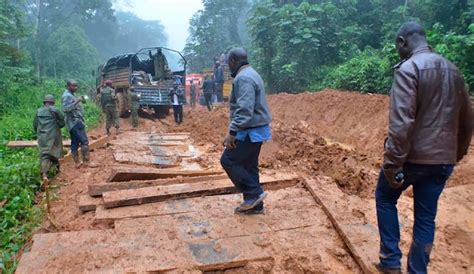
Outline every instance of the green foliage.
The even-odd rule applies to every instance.
[[[212,67],[214,57],[219,55],[233,46],[246,46],[247,42],[243,39],[247,37],[244,33],[245,31],[245,26],[244,22],[249,8],[249,0],[202,0],[204,9],[196,12],[190,21],[189,36],[184,51],[185,56],[189,63],[190,71],[200,72],[202,69]]]
[[[446,31],[443,26],[439,24],[435,24],[432,29],[428,33],[428,39],[431,45],[433,45],[436,52],[440,54],[458,66],[460,70],[464,73],[465,82],[469,85],[471,92],[474,92],[474,60],[472,56],[474,56],[474,23],[468,26],[468,34],[464,35],[458,34],[452,31]]]
[[[272,79],[269,83],[270,90],[279,91],[302,90],[309,84],[314,66],[328,65],[336,63],[339,59],[333,57],[338,55],[340,44],[337,34],[341,32],[341,26],[337,19],[344,15],[344,10],[338,9],[333,3],[312,4],[303,1],[300,5],[288,4],[278,8],[270,1],[266,1],[256,6],[256,13],[249,19],[250,31],[260,52],[270,51],[271,55],[256,56],[258,64],[265,64],[270,65]]]
[[[325,86],[337,89],[350,90],[355,90],[365,92],[389,93],[391,82],[391,65],[388,59],[384,56],[382,52],[368,48],[360,54],[346,62],[340,65],[336,66],[333,70],[328,73],[326,78],[323,82]]]
[[[102,62],[113,56],[124,54],[132,52],[137,52],[139,49],[158,46],[166,46],[168,39],[165,33],[164,27],[159,20],[143,20],[136,15],[130,12],[125,12],[117,11],[113,17],[105,16],[96,16],[90,20],[84,22],[84,30],[92,45],[96,48],[100,55]]]
[[[6,87],[0,94],[0,103],[2,107],[0,113],[0,165],[0,201],[6,201],[5,205],[0,208],[0,267],[3,272],[13,272],[17,263],[16,255],[31,235],[34,228],[40,224],[43,214],[41,208],[35,205],[35,199],[40,183],[38,150],[34,149],[15,150],[5,147],[8,140],[20,140],[34,139],[35,135],[32,128],[32,123],[35,111],[41,106],[44,95],[53,94],[56,99],[56,105],[60,106],[60,97],[64,90],[64,83],[50,80],[43,81],[39,86],[30,79],[29,69],[15,73],[7,73],[3,71],[0,75],[1,84]],[[100,118],[100,112],[94,104],[85,104],[86,122],[89,126],[96,125]],[[79,83],[80,88],[78,92],[83,94],[88,92],[88,83],[81,81]],[[64,137],[68,136],[67,131],[63,130]]]
[[[96,69],[99,62],[98,54],[95,48],[89,43],[83,30],[77,26],[71,26],[69,27],[62,27],[54,31],[50,36],[47,42],[49,51],[47,53],[49,59],[47,63],[48,74],[52,75],[56,78],[60,78],[64,79],[71,78],[76,78],[80,76],[90,75],[92,78],[91,71]]]
[[[261,0],[252,8],[251,15],[247,23],[252,41],[252,54],[255,58],[252,62],[262,74],[270,91],[297,91],[320,89],[327,86],[345,89],[387,93],[392,72],[389,68],[399,62],[393,46],[395,35],[402,23],[412,20],[419,20],[428,31],[430,43],[439,53],[454,62],[462,71],[472,90],[474,65],[473,34],[473,13],[474,1],[458,0],[425,1],[417,0],[410,1],[400,0],[389,1],[373,0],[331,1],[327,0],[315,1],[290,0],[292,1]]]

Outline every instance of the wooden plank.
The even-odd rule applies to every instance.
[[[204,183],[195,184],[187,183],[154,187],[149,187],[137,189],[113,191],[104,193],[103,196],[105,208],[110,208],[122,206],[126,206],[163,201],[170,199],[178,199],[190,197],[194,197],[204,195],[214,195],[236,193],[237,191],[230,180],[218,180],[220,181],[202,182]],[[274,177],[262,176],[261,183],[265,189],[276,189],[288,187],[294,185],[298,182],[299,177],[294,175],[282,174]]]
[[[119,182],[137,180],[150,180],[167,178],[178,177],[178,176],[185,177],[194,177],[203,176],[218,175],[223,173],[223,171],[215,170],[198,170],[194,171],[178,170],[163,169],[149,168],[116,168],[112,170],[111,175],[108,179],[109,182]]]
[[[321,204],[324,211],[349,249],[353,257],[360,266],[364,273],[378,273],[372,264],[378,261],[379,239],[377,224],[375,202],[373,198],[366,199],[353,195],[349,195],[342,192],[331,178],[323,177],[318,177],[313,180],[309,180],[304,183],[317,202]],[[436,224],[436,230],[441,233],[436,233],[435,247],[432,253],[432,259],[428,268],[428,272],[439,273],[465,273],[469,267],[473,252],[471,252],[474,235],[473,206],[471,206],[474,192],[472,185],[463,185],[444,189],[439,201]],[[400,245],[407,252],[412,240],[413,214],[413,198],[403,193],[397,203],[401,240]],[[402,264],[402,269],[406,269],[406,259]],[[451,262],[446,264],[447,259]]]
[[[10,141],[7,143],[7,147],[12,148],[18,148],[37,147],[38,145],[37,140],[17,140],[15,141]],[[71,141],[67,139],[68,140],[63,140],[63,146],[66,147],[70,147],[71,143]]]
[[[336,183],[331,178],[323,177],[318,177],[317,180],[303,180],[303,183],[313,196],[317,203],[321,205],[323,210],[344,242],[352,256],[361,268],[363,273],[368,274],[377,273],[371,262],[377,258],[378,246],[379,246],[377,234],[371,233],[366,230],[363,231],[365,235],[364,239],[370,242],[372,256],[367,256],[366,250],[362,251],[360,245],[356,245],[352,238],[355,236],[360,236],[360,229],[363,222],[355,216],[353,216],[351,211],[347,207],[349,198],[351,202],[350,206],[362,212],[375,212],[363,210],[367,207],[367,202],[358,197],[349,196],[345,194],[338,188]],[[345,207],[339,206],[344,202]]]
[[[95,198],[88,195],[83,195],[79,196],[78,206],[81,211],[83,212],[94,211],[99,204],[102,204],[102,199],[100,198]]]
[[[194,242],[188,242],[187,245],[192,257],[194,260],[198,269],[202,271],[217,271],[235,268],[244,266],[250,262],[267,261],[273,260],[272,256],[262,247],[256,244],[256,237],[248,236],[241,237],[236,237],[217,240],[213,240]]]
[[[227,175],[215,175],[211,176],[187,177],[178,176],[181,178],[157,179],[159,180],[141,181],[117,182],[107,182],[105,183],[88,185],[88,194],[91,196],[101,196],[105,192],[120,190],[129,189],[133,189],[154,186],[166,185],[184,183],[193,183],[206,181],[219,180],[227,178]]]
[[[168,215],[173,215],[194,212],[212,211],[215,216],[220,216],[225,217],[233,214],[233,207],[230,205],[237,205],[242,199],[240,194],[235,194],[231,195],[223,195],[200,197],[196,197],[187,199],[175,200],[169,200],[157,203],[151,203],[138,205],[127,207],[120,207],[107,209],[102,205],[98,206],[95,213],[95,218],[98,222],[117,220],[128,218],[135,218]],[[226,204],[225,208],[222,207]]]
[[[160,238],[160,235],[151,231],[144,233],[136,233],[132,230],[122,234],[110,230],[96,230],[38,234],[34,235],[32,249],[23,256],[15,273],[21,274],[25,273],[166,273],[175,269],[179,266],[191,266],[195,264],[186,244],[168,239]]]
[[[99,230],[36,234],[33,238],[33,244],[31,250],[21,257],[16,273],[92,273],[162,273],[175,270],[182,274],[192,269],[198,269],[202,271],[223,270],[243,266],[250,262],[272,260],[271,255],[262,247],[258,245],[258,238],[251,236],[236,237],[216,240],[179,241],[168,239],[161,231],[145,230],[135,228],[124,233],[111,230]]]
[[[103,136],[98,139],[90,141],[89,144],[89,150],[92,151],[99,148],[105,147],[110,141],[110,137],[108,136]],[[69,153],[59,160],[61,164],[64,164],[70,161],[72,161],[72,156],[70,152]],[[80,148],[79,151],[80,153]]]
[[[95,213],[95,220],[98,222],[108,222],[128,218],[128,219],[144,217],[171,215],[181,215],[185,213],[198,213],[203,214],[211,211],[214,218],[225,218],[230,216],[234,216],[234,208],[242,202],[242,194],[231,194],[229,195],[221,195],[198,197],[176,200],[169,200],[157,203],[151,203],[126,207],[121,207],[105,209],[103,205],[98,206]],[[290,208],[293,210],[304,210],[309,208],[314,209],[316,203],[310,193],[301,187],[295,185],[290,192],[286,189],[282,189],[271,192],[265,201],[267,210],[266,214],[261,216],[269,219],[269,224],[277,230],[289,226],[286,221],[281,221],[294,218],[288,210],[282,211],[287,215],[277,214],[273,214],[280,211],[281,204],[285,204],[285,208]],[[317,217],[324,212],[318,212],[313,215]],[[294,187],[301,191],[293,191]],[[309,218],[310,222],[313,219]],[[298,223],[294,220],[293,223]]]
[[[113,153],[114,158],[117,162],[124,163],[132,163],[137,164],[148,165],[153,164],[162,167],[174,167],[179,165],[180,159],[177,157],[161,157],[150,155],[138,155],[130,153],[118,152]]]

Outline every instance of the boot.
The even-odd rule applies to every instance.
[[[81,164],[80,159],[78,153],[78,151],[71,151],[72,157],[74,161],[75,165],[76,168],[80,168]]]
[[[117,127],[116,130],[116,135],[119,135],[120,133],[120,128]]]
[[[92,162],[90,162],[90,153],[89,146],[82,146],[81,149],[83,161],[83,163],[89,167],[94,168],[98,166],[98,165]]]
[[[109,129],[106,129],[106,135],[108,136],[112,135],[111,134]]]

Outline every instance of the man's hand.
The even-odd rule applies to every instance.
[[[390,166],[384,166],[383,169],[384,174],[391,188],[396,189],[400,188],[403,184],[405,180],[404,175],[402,168]]]
[[[226,149],[232,149],[236,148],[236,137],[229,134],[228,133],[224,140],[223,145]]]

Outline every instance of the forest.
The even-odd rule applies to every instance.
[[[213,58],[235,46],[242,46],[248,50],[251,63],[263,77],[269,93],[289,92],[296,93],[305,91],[316,92],[325,88],[387,94],[390,89],[394,65],[399,61],[394,44],[395,33],[403,22],[414,20],[421,22],[426,28],[429,41],[434,49],[459,67],[472,94],[474,95],[474,0],[244,0],[202,0],[203,8],[195,13],[189,21],[189,35],[183,53],[187,59],[189,72],[198,72],[212,67]],[[142,19],[133,13],[114,9],[115,0],[0,0],[0,245],[0,269],[8,274],[15,271],[17,256],[40,223],[43,215],[42,199],[39,193],[40,180],[37,149],[13,150],[6,148],[6,141],[34,139],[32,119],[45,94],[54,94],[58,103],[67,78],[78,79],[80,94],[89,94],[94,89],[97,66],[113,56],[136,51],[143,47],[166,46],[171,32],[158,20],[151,21]],[[91,103],[86,105],[87,126],[92,127],[100,122],[101,114],[97,107]]]
[[[184,50],[193,70],[198,71],[211,65],[212,58],[218,52],[224,52],[233,46],[242,45],[251,53],[251,61],[263,75],[270,92],[282,92],[317,91],[326,87],[367,92],[388,93],[391,84],[392,68],[398,61],[394,43],[395,35],[401,23],[413,20],[419,21],[426,29],[430,44],[438,52],[454,63],[461,69],[472,93],[474,86],[474,0],[439,1],[431,0],[396,0],[392,1],[372,0],[326,1],[322,0],[306,1],[263,0],[259,1],[243,0],[235,1],[227,0],[219,1],[205,0],[203,10],[195,14],[191,20],[190,35]]]

